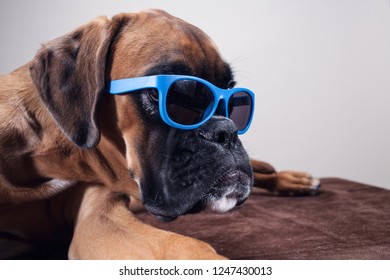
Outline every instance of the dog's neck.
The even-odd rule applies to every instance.
[[[125,192],[133,196],[138,193],[138,188],[128,175],[126,164],[126,160],[123,149],[118,148],[120,137],[108,138],[103,133],[98,147],[87,150],[80,149],[68,139],[57,125],[44,105],[38,94],[30,75],[28,65],[24,65],[8,75],[0,77],[0,113],[3,120],[0,124],[0,148],[2,152],[0,156],[0,173],[8,175],[1,175],[0,182],[0,187],[9,189],[10,197],[13,197],[12,188],[24,188],[28,198],[28,190],[42,188],[42,196],[51,195],[46,191],[54,192],[80,182],[93,182],[111,187],[116,191]],[[44,184],[51,184],[47,191]]]

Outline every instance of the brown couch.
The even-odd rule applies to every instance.
[[[148,213],[139,213],[138,218],[158,227],[201,239],[213,245],[219,253],[233,259],[376,259],[390,259],[390,191],[362,184],[335,178],[327,178],[320,181],[322,185],[319,194],[315,196],[276,196],[264,191],[253,193],[244,204],[234,211],[225,214],[205,213],[183,216],[170,223],[162,223]],[[12,258],[33,259],[61,259],[66,258],[67,244],[39,244],[35,244],[27,254],[18,254],[18,247],[15,246]]]
[[[384,259],[390,259],[390,191],[362,184],[335,178],[328,178],[320,180],[322,185],[319,194],[315,196],[287,196],[283,197],[271,195],[266,193],[252,194],[248,201],[233,212],[225,214],[205,213],[183,216],[170,223],[161,223],[147,213],[139,214],[139,218],[157,227],[195,237],[208,242],[214,246],[218,252],[232,259]]]

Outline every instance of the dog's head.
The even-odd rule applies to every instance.
[[[142,90],[119,96],[109,95],[104,88],[110,80],[160,74],[175,74],[196,76],[204,79],[221,88],[231,87],[234,82],[229,65],[223,61],[212,41],[199,29],[164,12],[155,10],[137,14],[121,14],[110,19],[100,18],[71,33],[50,42],[42,48],[31,65],[31,74],[45,105],[58,125],[69,139],[82,149],[89,149],[101,144],[101,138],[111,139],[126,159],[129,174],[140,186],[143,203],[149,211],[163,220],[171,220],[182,214],[199,211],[205,207],[221,212],[227,211],[246,200],[253,182],[249,159],[238,137],[236,125],[226,117],[215,116],[199,128],[192,130],[183,130],[171,127],[164,123],[160,116],[154,90]]]

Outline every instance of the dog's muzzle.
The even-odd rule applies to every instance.
[[[164,149],[158,153],[166,155],[154,162],[162,162],[162,166],[156,167],[160,170],[158,177],[145,180],[141,186],[144,204],[149,211],[163,221],[168,221],[174,219],[180,215],[199,212],[204,209],[210,209],[217,212],[226,212],[243,203],[249,195],[253,182],[252,169],[247,155],[237,135],[237,129],[231,120],[221,117],[215,117],[197,130],[187,131],[171,129],[164,145],[159,145]],[[161,182],[159,189],[153,182]],[[157,172],[151,172],[148,174],[157,174]]]

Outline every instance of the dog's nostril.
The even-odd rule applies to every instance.
[[[221,144],[225,144],[226,141],[227,143],[227,136],[225,132],[220,132],[218,133],[217,134],[217,138],[216,136],[217,141],[215,141]]]
[[[215,142],[222,145],[227,147],[230,148],[237,143],[238,139],[238,134],[235,132],[231,133],[224,131],[220,131],[222,132],[217,133],[215,138]]]
[[[219,144],[228,148],[232,148],[232,145],[236,145],[238,141],[238,136],[237,132],[219,131],[220,132],[210,133],[206,133],[202,132],[198,133],[199,136],[204,139],[208,141],[213,142]]]

